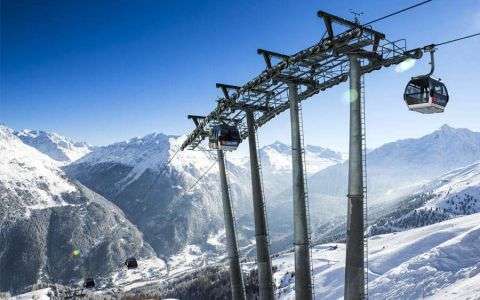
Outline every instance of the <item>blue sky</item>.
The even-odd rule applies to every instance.
[[[323,24],[316,14],[319,9],[350,18],[349,9],[365,12],[360,19],[365,22],[418,2],[409,0],[331,1],[39,1],[13,1],[1,1],[1,77],[0,122],[17,129],[28,128],[49,130],[97,145],[105,144],[156,131],[171,134],[184,134],[194,127],[186,117],[187,113],[206,114],[214,107],[214,100],[221,94],[215,87],[216,81],[241,85],[264,69],[263,59],[255,53],[258,47],[291,54],[318,41],[324,30]],[[426,134],[447,123],[455,127],[466,127],[480,132],[480,101],[478,92],[480,63],[480,37],[440,48],[437,53],[436,76],[441,77],[450,89],[451,101],[444,114],[422,115],[407,111],[402,99],[403,88],[411,76],[428,71],[427,59],[418,62],[414,68],[404,73],[396,73],[393,67],[366,76],[368,147],[375,147],[389,141]],[[390,40],[406,38],[409,48],[441,41],[480,31],[480,0],[435,0],[429,4],[374,24],[375,29],[384,32]],[[304,104],[305,138],[307,143],[345,150],[347,146],[348,120],[348,104],[342,99],[348,85],[342,85],[313,97]],[[279,140],[289,143],[289,114],[284,114],[259,130],[262,144]]]

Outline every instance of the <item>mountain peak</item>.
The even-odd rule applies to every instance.
[[[437,131],[445,133],[454,133],[458,131],[464,130],[466,129],[456,128],[452,127],[447,124],[445,124],[441,126]]]
[[[171,138],[177,138],[174,136],[168,135],[161,133],[157,132],[153,132],[144,136],[135,137],[128,140],[124,142],[120,142],[119,144],[125,144],[134,145],[139,144],[137,145],[150,144],[157,144],[166,142]]]
[[[22,142],[34,148],[47,155],[53,159],[62,163],[68,163],[76,160],[80,158],[91,151],[92,147],[84,142],[75,142],[68,138],[56,133],[39,130],[25,129],[23,130],[14,132],[15,135],[22,140]]]
[[[138,168],[137,173],[141,173],[147,168],[154,168],[161,166],[168,159],[170,150],[172,145],[176,140],[176,137],[155,132],[146,135],[142,137],[135,137],[125,141],[115,143],[97,148],[93,151],[75,163],[86,163],[90,164],[109,163],[117,163]]]
[[[278,152],[283,152],[281,153],[289,152],[291,151],[291,147],[288,145],[277,140],[273,143],[269,145],[262,147],[262,150],[272,149],[277,151]]]
[[[425,138],[429,139],[433,138],[436,139],[440,138],[449,141],[453,139],[456,141],[460,139],[467,139],[467,140],[472,138],[476,139],[476,138],[480,133],[476,132],[474,132],[466,128],[455,128],[445,124],[431,134],[424,136]]]
[[[454,134],[463,132],[466,133],[474,133],[474,132],[467,128],[456,128],[451,126],[447,124],[443,124],[438,130],[434,131],[437,132],[450,133]]]
[[[33,195],[30,200],[26,195],[25,198],[32,204],[50,205],[57,204],[62,201],[49,197],[53,195],[59,195],[64,192],[73,191],[72,184],[62,176],[61,172],[56,163],[52,159],[33,148],[25,144],[20,138],[16,136],[13,130],[5,126],[0,126],[0,165],[0,178],[7,178],[10,180],[2,183],[8,186],[7,190],[11,190],[15,191],[18,187],[29,187],[30,190],[34,190],[41,186],[38,182],[45,184],[49,189],[41,189],[41,191]]]
[[[13,135],[14,132],[15,131],[10,128],[2,124],[0,124],[0,136],[1,138],[5,138],[9,136]]]
[[[452,127],[447,124],[445,124],[441,126],[440,129],[441,130],[449,130],[456,129]]]
[[[306,145],[305,149],[310,152],[314,153],[324,158],[327,158],[335,160],[343,160],[341,152],[337,152],[333,150],[319,146],[310,145]]]

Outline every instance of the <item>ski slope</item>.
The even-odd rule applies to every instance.
[[[423,227],[397,233],[375,236],[369,239],[369,299],[419,299],[423,298],[434,299],[480,299],[480,214],[474,214]],[[325,244],[315,246],[312,253],[315,293],[317,299],[338,299],[343,297],[344,282],[345,244]],[[273,260],[273,265],[277,266],[278,270],[274,275],[275,284],[279,287],[278,293],[280,299],[294,299],[294,280],[291,275],[294,270],[293,253],[289,252],[281,255]]]

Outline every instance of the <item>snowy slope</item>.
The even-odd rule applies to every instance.
[[[75,142],[70,139],[55,133],[26,129],[21,131],[15,132],[15,135],[19,137],[24,143],[35,148],[53,159],[62,163],[63,165],[79,159],[90,152],[93,147],[83,142]]]
[[[24,202],[21,204],[27,208],[27,213],[29,213],[29,209],[39,209],[62,205],[66,205],[62,198],[62,194],[69,193],[75,191],[74,185],[68,181],[63,173],[58,169],[56,164],[52,159],[33,148],[26,145],[18,138],[14,135],[12,130],[4,126],[0,126],[0,186],[2,190],[2,196],[6,196],[9,192],[14,194]]]
[[[423,207],[425,209],[438,209],[458,214],[468,214],[480,212],[480,162],[455,170],[444,175],[422,188],[424,193],[428,193],[433,196]]]
[[[368,231],[370,235],[400,231],[410,228],[423,226],[464,215],[480,212],[480,162],[455,170],[443,175],[423,186],[415,193],[408,197],[398,199],[396,209],[381,216],[369,227]]]
[[[379,235],[369,239],[369,299],[416,299],[427,297],[434,299],[444,299],[448,296],[457,299],[480,299],[480,213],[443,222],[433,225],[394,234]],[[328,244],[316,246],[313,250],[313,269],[315,284],[315,294],[318,299],[338,299],[343,297],[345,250],[345,244]],[[274,275],[276,284],[281,290],[280,294],[282,299],[294,299],[294,281],[291,274],[294,269],[293,264],[293,253],[285,253],[273,260],[273,265],[278,266],[279,270]]]
[[[53,295],[53,292],[51,288],[43,288],[45,289],[41,289],[26,293],[12,297],[12,300],[30,300],[34,299],[41,300],[49,300],[52,298],[49,296]]]

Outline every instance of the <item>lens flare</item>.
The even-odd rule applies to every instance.
[[[395,70],[397,73],[401,73],[406,71],[409,70],[415,66],[416,60],[411,58],[409,58],[398,64],[395,68]]]
[[[348,91],[344,91],[342,95],[342,102],[346,103],[344,104],[349,104],[351,101],[351,99],[356,99],[358,98],[358,94],[356,90],[346,90]]]

